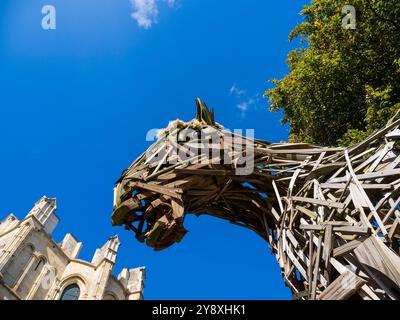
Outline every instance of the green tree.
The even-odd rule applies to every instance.
[[[300,38],[302,45],[288,55],[287,63],[290,71],[282,80],[272,79],[274,87],[266,91],[264,96],[269,98],[270,110],[283,110],[284,116],[282,123],[289,123],[291,129],[290,140],[294,142],[306,142],[324,145],[348,145],[359,141],[378,128],[382,127],[400,108],[400,0],[313,0],[309,6],[305,6],[301,12],[304,17],[304,22],[300,24],[291,32],[289,39]],[[355,29],[344,27],[342,21],[347,21],[346,14],[342,11],[345,5],[352,5],[356,10],[356,22]]]

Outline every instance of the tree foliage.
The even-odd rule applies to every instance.
[[[301,12],[304,17],[304,22],[300,24],[291,32],[289,39],[300,38],[302,46],[288,54],[289,73],[281,80],[273,80],[274,87],[265,92],[265,97],[269,98],[271,110],[283,110],[284,116],[281,122],[290,124],[291,131],[290,140],[294,142],[307,142],[325,145],[348,145],[359,141],[376,129],[382,127],[400,108],[400,0],[313,0],[309,6],[305,6]],[[345,29],[342,24],[346,14],[342,12],[343,7],[350,4],[356,8],[356,29]]]

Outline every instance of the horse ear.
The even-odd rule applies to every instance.
[[[208,125],[215,126],[214,110],[209,110],[207,106],[202,102],[200,98],[196,98],[196,107],[197,111],[196,118],[198,121]]]

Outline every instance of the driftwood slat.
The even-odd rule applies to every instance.
[[[399,208],[400,184],[400,118],[392,119],[387,126],[375,132],[365,140],[349,148],[327,148],[305,143],[274,143],[230,133],[215,121],[214,114],[198,99],[196,103],[197,117],[189,122],[178,120],[172,122],[158,134],[158,140],[129,166],[117,181],[115,190],[112,223],[134,232],[138,240],[157,250],[162,250],[182,240],[187,232],[185,228],[185,217],[189,214],[212,216],[253,231],[268,243],[280,266],[284,280],[298,299],[400,299],[399,287],[400,283],[400,212]],[[190,137],[186,135],[188,128],[191,133]],[[211,149],[203,150],[208,145]]]
[[[353,294],[359,290],[367,281],[366,281],[352,272],[351,271],[347,271],[343,273],[322,292],[319,297],[320,300],[345,300],[353,296]]]

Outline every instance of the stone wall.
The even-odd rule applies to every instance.
[[[129,270],[124,268],[117,277],[112,276],[120,243],[117,236],[110,238],[101,248],[97,249],[91,262],[78,259],[79,253],[83,245],[70,233],[66,234],[61,243],[56,243],[50,235],[60,220],[55,214],[57,201],[43,196],[25,218],[20,221],[14,215],[10,215],[0,222],[0,300],[4,299],[13,300],[17,299],[32,300],[57,300],[63,298],[86,300],[137,300],[143,298],[145,271],[144,267]]]

